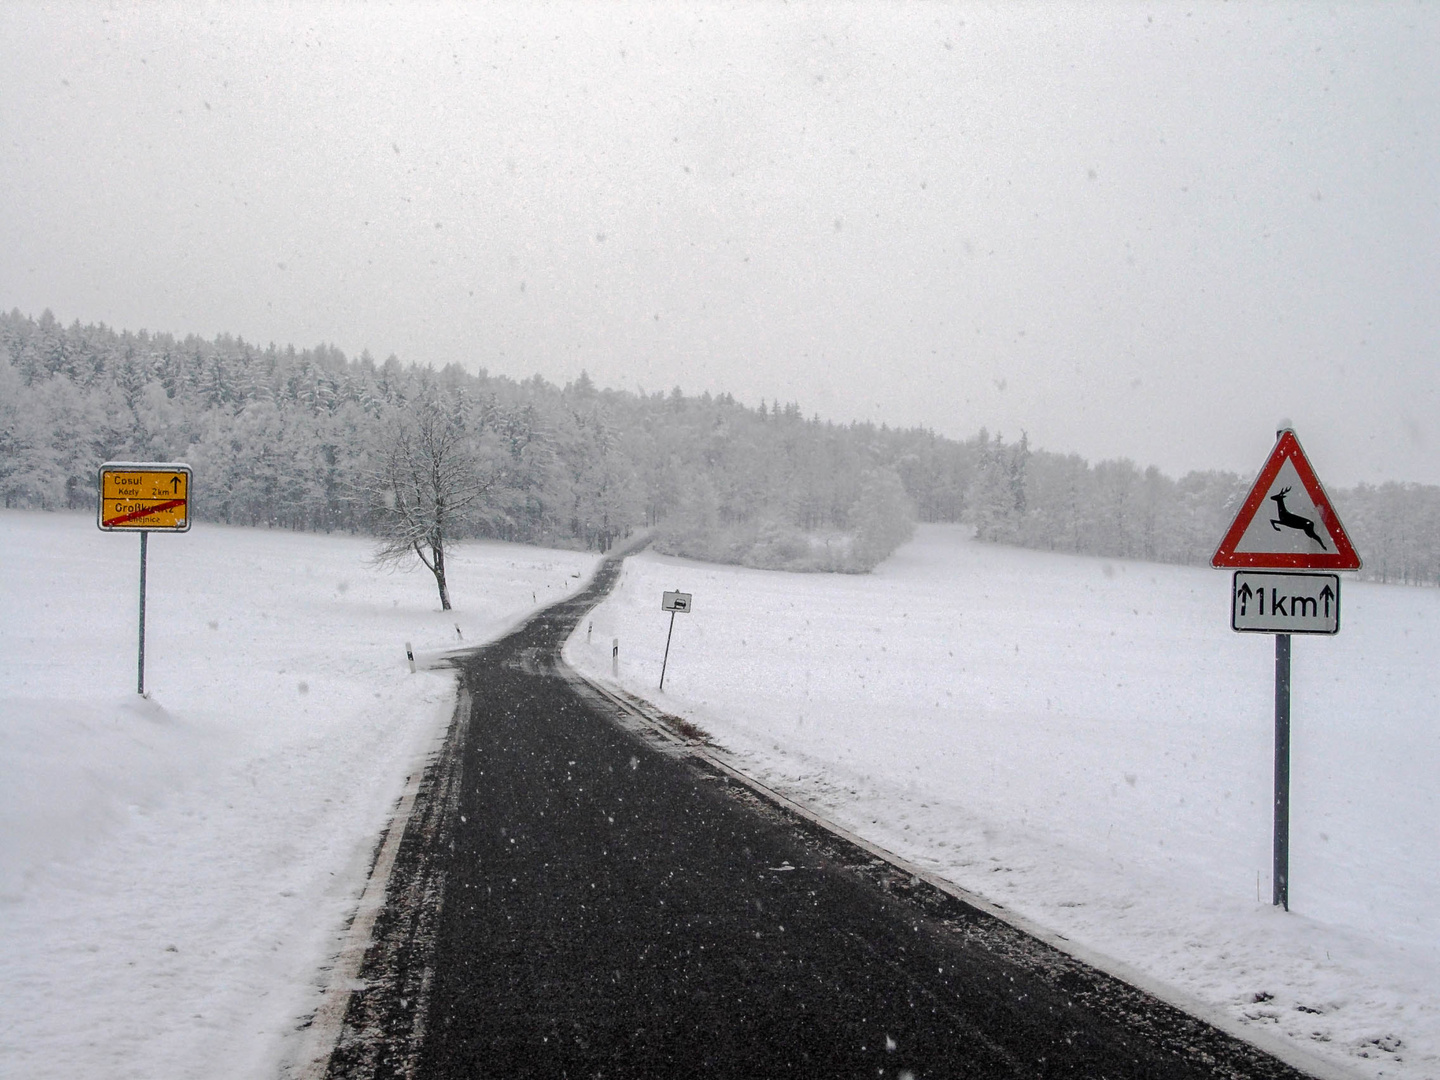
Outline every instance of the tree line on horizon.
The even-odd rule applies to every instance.
[[[1124,459],[1091,463],[986,432],[958,441],[925,429],[807,419],[795,403],[748,407],[727,394],[642,393],[599,388],[585,375],[560,388],[537,376],[522,381],[452,365],[439,369],[345,355],[335,347],[262,347],[225,334],[212,340],[57,322],[49,311],[34,319],[15,311],[0,315],[0,495],[6,508],[94,509],[97,465],[106,460],[188,461],[194,469],[193,517],[232,524],[374,535],[381,559],[405,560],[413,550],[434,573],[433,517],[446,514],[446,540],[480,537],[603,550],[638,528],[652,529],[660,552],[771,569],[864,573],[912,535],[914,522],[966,522],[981,540],[1065,552],[1204,565],[1249,488],[1250,479],[1224,471],[1191,472],[1177,480]],[[1386,482],[1330,493],[1374,580],[1440,585],[1440,487]],[[443,471],[449,494],[432,483]]]

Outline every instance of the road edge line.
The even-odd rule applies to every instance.
[[[391,874],[427,770],[427,762],[437,748],[432,744],[413,767],[387,827],[352,919],[344,932],[343,943],[333,965],[319,1004],[307,1024],[301,1050],[294,1059],[289,1074],[295,1080],[324,1080],[344,1026],[344,1020],[366,956],[373,941],[374,925],[386,902]],[[456,680],[456,706],[434,742],[442,745],[460,709],[469,707],[469,696]]]

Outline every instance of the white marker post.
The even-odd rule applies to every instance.
[[[615,637],[612,643],[612,676],[618,679],[618,666],[619,638]]]
[[[670,612],[671,618],[662,666],[659,688],[663,692],[665,674],[668,663],[668,654],[673,633],[675,613],[681,612],[689,613],[692,609],[692,594],[675,591],[665,591],[662,597],[662,610]]]
[[[1293,431],[1286,426],[1276,433],[1277,442],[1211,561],[1213,566],[1237,568],[1232,580],[1231,626],[1234,631],[1275,634],[1274,781],[1272,869],[1272,904],[1288,910],[1291,695],[1291,634],[1337,634],[1340,620],[1340,578],[1334,573],[1304,573],[1296,571],[1361,569],[1361,561]]]

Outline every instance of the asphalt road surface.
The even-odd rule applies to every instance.
[[[1300,1077],[1285,1064],[1035,940],[760,798],[709,764],[644,731],[558,664],[558,648],[579,619],[612,585],[621,564],[612,559],[588,589],[464,660],[461,701],[446,746],[426,774],[391,877],[389,892],[328,1073],[332,1077],[504,1078],[853,1077],[1082,1077],[1087,1078]]]

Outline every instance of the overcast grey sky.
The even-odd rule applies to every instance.
[[[961,438],[983,426],[1049,449],[1156,464],[1174,475],[1192,468],[1259,469],[1279,418],[1290,417],[1323,480],[1338,486],[1360,481],[1440,479],[1440,4],[1206,4],[246,5],[16,4],[0,5],[0,308],[87,322],[339,348],[566,382],[584,369],[602,385],[799,402],[807,415],[925,425]]]

